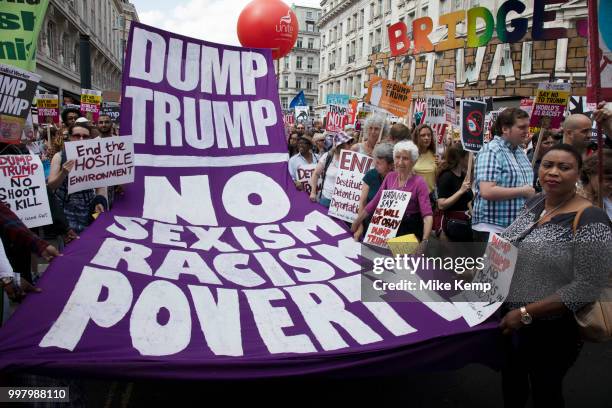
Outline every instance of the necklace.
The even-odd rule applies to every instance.
[[[409,174],[407,178],[403,181],[403,184],[401,181],[401,176],[398,172],[397,185],[397,187],[400,188],[404,187],[408,180],[412,177],[412,173]]]
[[[576,193],[575,191],[574,194],[567,199],[562,202],[557,206],[549,212],[544,208],[544,209],[540,215],[539,219],[536,221],[536,225],[537,224],[543,219],[548,216],[549,217],[550,217],[555,213],[562,207],[571,200],[575,197]]]

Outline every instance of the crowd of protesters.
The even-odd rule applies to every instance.
[[[0,283],[11,301],[19,302],[28,291],[34,290],[32,285],[38,277],[38,266],[36,261],[32,262],[32,253],[47,261],[60,254],[65,244],[75,239],[94,221],[96,215],[109,209],[118,187],[92,189],[69,194],[67,186],[68,175],[74,167],[74,160],[67,160],[63,142],[91,139],[97,137],[109,137],[118,134],[118,130],[108,115],[101,114],[95,123],[82,116],[77,108],[65,108],[61,115],[62,121],[60,127],[53,124],[43,124],[26,127],[20,144],[0,144],[0,155],[16,155],[29,154],[39,156],[44,166],[48,199],[53,223],[49,225],[31,230],[26,227],[5,203],[0,203],[0,233],[3,243],[0,253]],[[0,310],[7,311],[2,308],[4,302],[0,302]],[[0,322],[2,318],[5,313],[0,313]]]
[[[361,123],[362,135],[352,127],[335,134],[320,133],[320,121],[310,130],[301,125],[301,130],[288,129],[288,135],[296,135],[302,156],[304,149],[312,148],[311,161],[319,160],[310,179],[309,198],[329,208],[338,166],[339,150],[348,149],[373,157],[373,168],[364,175],[357,219],[350,226],[356,240],[360,240],[384,190],[393,189],[411,192],[411,197],[396,235],[415,234],[419,240],[421,254],[431,237],[450,242],[487,242],[494,232],[509,241],[520,250],[508,298],[502,309],[501,331],[505,334],[503,347],[507,363],[502,371],[504,402],[507,407],[524,407],[531,390],[534,406],[564,406],[562,385],[565,375],[578,356],[582,343],[574,313],[597,299],[609,281],[612,268],[612,151],[610,144],[612,133],[612,113],[601,103],[592,117],[604,130],[603,173],[598,172],[598,157],[592,145],[593,119],[580,113],[566,116],[561,129],[543,131],[533,137],[529,132],[529,114],[517,108],[508,108],[500,113],[482,148],[475,156],[470,170],[470,154],[462,148],[460,140],[449,132],[441,149],[436,146],[433,129],[427,125],[416,126],[411,130],[400,122],[389,126],[384,116],[374,114]],[[314,138],[327,141],[325,153],[311,145]],[[597,207],[598,200],[603,201],[603,209]]]

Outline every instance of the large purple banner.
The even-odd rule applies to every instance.
[[[361,249],[342,224],[326,216],[324,209],[296,190],[287,170],[287,152],[273,63],[270,51],[216,45],[132,23],[123,80],[121,132],[134,137],[136,169],[135,182],[125,187],[125,196],[66,249],[63,257],[54,260],[40,281],[43,293],[29,296],[0,331],[0,369],[138,377],[210,379],[268,377],[313,373],[367,366],[373,371],[394,365],[402,367],[433,366],[459,355],[472,358],[474,350],[483,350],[494,335],[493,324],[470,329],[453,307],[443,302],[361,302]]]

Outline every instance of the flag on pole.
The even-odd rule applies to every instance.
[[[304,91],[302,90],[294,97],[290,103],[289,108],[293,108],[297,106],[307,106],[307,104],[305,98]]]

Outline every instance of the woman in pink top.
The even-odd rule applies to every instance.
[[[411,196],[396,236],[400,236],[408,234],[415,234],[423,242],[427,242],[431,233],[433,220],[428,187],[424,179],[420,176],[414,174],[413,168],[419,154],[416,145],[410,141],[401,141],[394,146],[394,155],[395,171],[388,173],[376,195],[359,214],[353,223],[351,229],[354,233],[364,220],[373,213],[377,206],[384,190],[399,190],[410,192]]]

